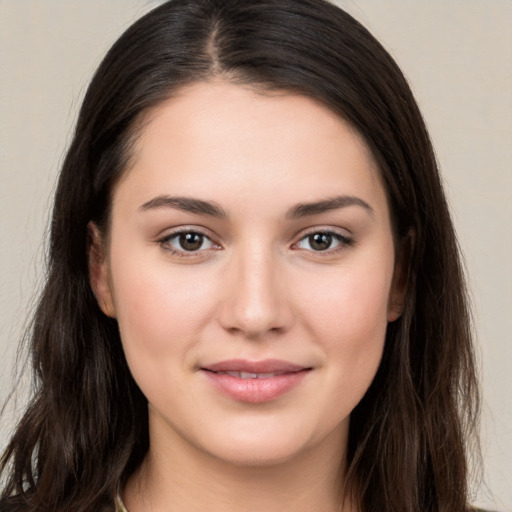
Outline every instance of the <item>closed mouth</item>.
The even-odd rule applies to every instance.
[[[231,359],[203,366],[201,369],[212,372],[222,374],[227,374],[241,378],[269,378],[289,373],[293,373],[312,368],[278,359],[269,359],[258,361],[254,361],[242,359]]]
[[[244,379],[267,379],[284,375],[293,373],[297,372],[283,372],[285,371],[277,372],[257,373],[253,372],[239,371],[220,371],[216,372],[212,372],[221,375],[229,375],[233,377]],[[207,369],[206,369],[208,371],[212,371]]]
[[[302,382],[313,368],[296,365],[282,360],[246,361],[248,360],[229,360],[199,368],[216,390],[230,399],[251,404],[270,402],[290,392]]]

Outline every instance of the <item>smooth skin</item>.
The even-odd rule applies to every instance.
[[[165,511],[339,511],[350,413],[365,394],[381,361],[387,324],[398,318],[405,291],[404,272],[398,265],[388,203],[377,165],[364,141],[349,124],[317,101],[290,93],[268,93],[218,80],[190,85],[146,114],[131,164],[115,188],[109,237],[104,237],[91,223],[90,273],[93,290],[104,313],[117,319],[129,368],[149,402],[150,450],[143,464],[129,482],[122,496],[130,512]],[[312,369],[300,384],[275,400],[256,404],[234,400],[217,391],[200,369],[208,364],[236,358],[254,361],[277,358]],[[349,502],[343,510],[354,510]]]

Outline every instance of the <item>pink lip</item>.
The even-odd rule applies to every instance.
[[[210,383],[219,391],[233,400],[251,403],[261,403],[273,400],[292,390],[304,379],[312,368],[296,365],[286,361],[271,359],[260,361],[251,361],[235,359],[204,366],[201,370]],[[219,372],[243,372],[260,374],[271,373],[278,373],[272,377],[260,378],[243,378]]]

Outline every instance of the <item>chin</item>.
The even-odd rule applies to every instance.
[[[260,440],[252,438],[251,442],[245,442],[234,440],[229,445],[218,446],[214,447],[210,452],[213,456],[229,464],[242,467],[265,467],[283,464],[292,460],[299,456],[305,449],[303,443],[294,443],[289,440],[286,442],[276,439],[272,440],[264,439]]]
[[[337,428],[329,432],[318,431],[315,426],[306,423],[301,426],[298,422],[289,423],[284,420],[280,422],[261,422],[255,421],[253,425],[235,426],[221,429],[206,438],[199,439],[202,450],[215,458],[237,466],[256,467],[266,467],[286,463],[312,452],[316,452],[319,447],[325,444],[330,446],[330,453],[335,447],[335,439],[344,439]]]

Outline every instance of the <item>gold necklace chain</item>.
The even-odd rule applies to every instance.
[[[115,499],[115,512],[128,512],[128,511],[122,500],[122,499],[119,493],[118,493]]]

